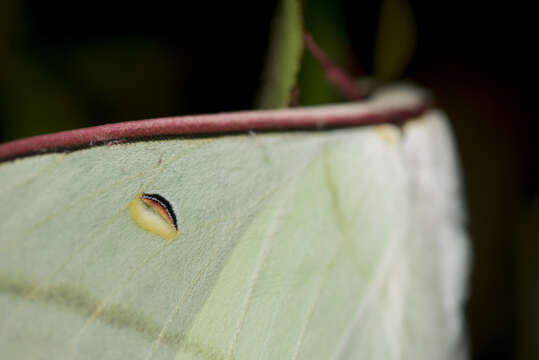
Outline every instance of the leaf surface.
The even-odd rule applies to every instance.
[[[350,359],[455,358],[461,349],[461,308],[466,271],[467,252],[458,197],[458,179],[451,138],[442,114],[431,111],[400,129],[392,124],[320,131],[282,132],[133,142],[27,157],[1,163],[0,250],[0,348],[3,356],[15,359]],[[178,220],[179,237],[171,242],[138,227],[129,214],[128,203],[141,192],[162,195],[172,204]]]

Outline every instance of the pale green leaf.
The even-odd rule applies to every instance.
[[[1,190],[0,223],[0,349],[3,359],[454,359],[462,354],[462,313],[467,257],[456,165],[451,138],[443,114],[433,111],[399,129],[391,124],[326,131],[275,133],[137,142],[89,148],[68,153],[36,156],[0,163]],[[159,193],[170,201],[178,217],[180,236],[170,242],[138,227],[129,216],[128,203],[140,192]]]
[[[293,89],[296,83],[300,67],[301,59],[303,51],[303,17],[300,0],[280,0],[278,4],[276,13],[274,17],[271,29],[270,45],[263,75],[262,84],[258,100],[258,107],[263,108],[281,108],[289,106]]]

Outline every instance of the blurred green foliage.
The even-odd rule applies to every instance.
[[[261,85],[258,96],[257,106],[265,109],[289,107],[293,90],[296,85],[302,57],[303,53],[303,9],[299,0],[280,0],[277,7],[271,26],[271,33]]]
[[[383,0],[380,12],[380,18],[377,33],[377,37],[374,58],[374,74],[377,79],[388,81],[397,79],[401,76],[412,57],[415,49],[416,33],[416,27],[413,13],[407,0]]]

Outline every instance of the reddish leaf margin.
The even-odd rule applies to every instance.
[[[113,144],[132,140],[164,136],[184,136],[234,133],[255,131],[319,130],[323,129],[385,123],[396,123],[420,116],[431,107],[432,103],[429,97],[421,93],[414,93],[404,101],[395,101],[389,104],[382,104],[375,101],[365,100],[361,102],[309,107],[302,107],[274,110],[244,111],[203,115],[182,116],[117,123],[35,136],[0,144],[0,162],[20,157],[50,152],[67,151],[99,145]]]

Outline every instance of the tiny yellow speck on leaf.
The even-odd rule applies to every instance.
[[[388,144],[395,144],[399,141],[400,137],[400,130],[394,125],[388,124],[384,124],[382,125],[378,125],[375,129],[379,137],[383,140]]]

